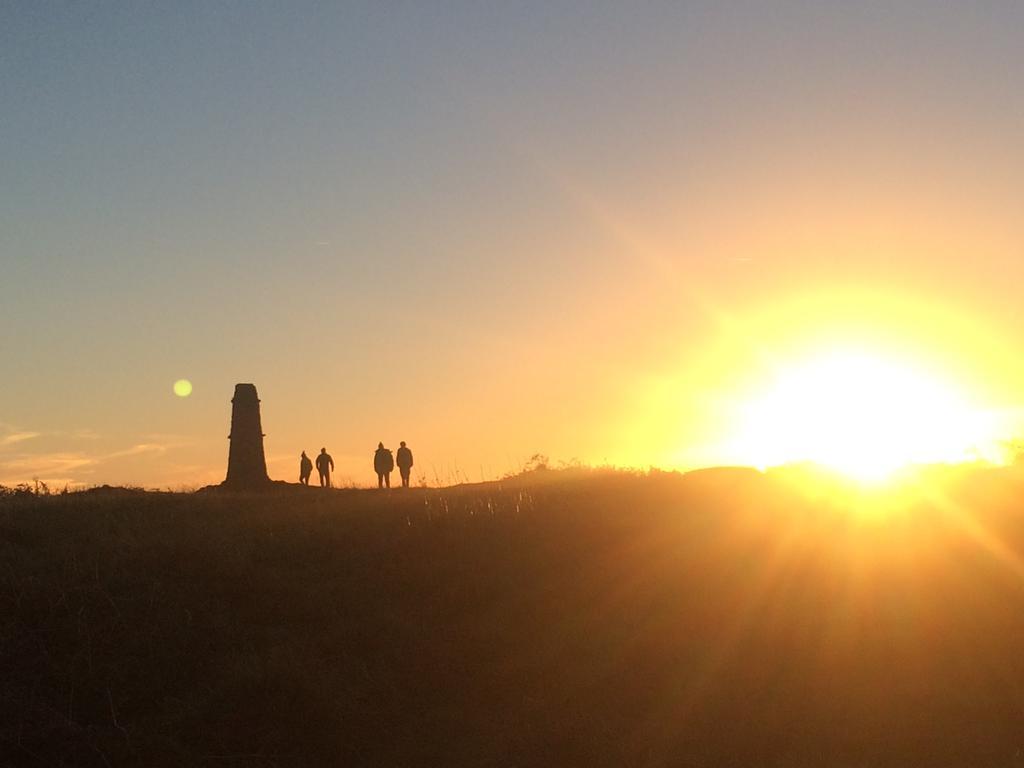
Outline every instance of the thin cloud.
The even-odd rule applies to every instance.
[[[179,436],[165,436],[173,439],[161,441],[149,439],[119,450],[103,453],[91,454],[83,451],[21,452],[5,456],[0,463],[0,485],[15,485],[38,477],[52,485],[75,484],[88,484],[101,468],[110,463],[132,457],[149,456],[162,456],[172,449],[187,445],[191,442]]]
[[[30,431],[22,431],[20,432],[14,432],[0,437],[0,447],[5,447],[17,444],[40,436],[42,433]]]
[[[167,448],[173,448],[190,446],[196,443],[195,438],[172,433],[149,433],[141,436],[142,441],[146,443],[156,443],[162,445]]]
[[[23,454],[3,462],[0,466],[0,485],[15,485],[36,478],[41,478],[52,484],[59,484],[81,482],[76,477],[86,473],[98,463],[96,458],[88,456],[80,452],[57,452],[46,454]]]
[[[164,453],[168,450],[170,446],[156,443],[140,443],[129,448],[107,454],[102,457],[99,461],[104,461],[149,453],[160,454]]]
[[[38,438],[61,438],[73,440],[85,440],[92,441],[101,439],[102,435],[94,429],[86,428],[71,430],[53,430],[43,431],[23,428],[12,424],[0,422],[0,449]]]

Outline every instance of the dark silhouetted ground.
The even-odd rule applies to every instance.
[[[855,502],[798,493],[784,479],[722,469],[691,475],[536,472],[507,482],[441,490],[345,491],[290,487],[265,496],[114,491],[0,499],[0,766],[65,766],[969,766],[1024,766],[1024,485],[1014,472],[964,472],[922,492],[903,512],[859,518],[841,508]]]

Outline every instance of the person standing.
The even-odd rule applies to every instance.
[[[413,456],[411,451],[406,445],[405,441],[400,441],[400,447],[396,453],[396,461],[401,477],[403,488],[408,488],[411,470],[413,463]]]
[[[309,485],[309,481],[313,467],[313,463],[304,451],[302,451],[300,461],[300,484]]]
[[[321,451],[316,460],[316,467],[318,471],[321,487],[330,487],[330,472],[334,469],[334,465],[332,457],[326,453],[326,449],[322,447]]]
[[[390,488],[390,474],[394,467],[394,459],[390,450],[385,448],[381,441],[374,455],[374,468],[378,478],[378,487],[381,488],[385,487]]]

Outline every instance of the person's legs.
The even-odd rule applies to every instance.
[[[383,488],[384,479],[384,475],[382,472],[378,472],[378,488]]]
[[[384,474],[385,482],[387,488],[390,488],[390,472],[388,472]]]
[[[409,487],[409,483],[410,471],[406,469],[401,470],[402,487],[407,488]]]

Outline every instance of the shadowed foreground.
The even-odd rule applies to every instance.
[[[682,476],[539,472],[501,484],[387,493],[296,488],[265,496],[104,492],[0,500],[0,752],[2,765],[291,766],[326,765],[409,766],[753,766],[1024,766],[1024,519],[1019,510],[1024,487],[1011,471],[963,475],[905,513],[866,521],[800,495],[782,483],[740,470]]]

